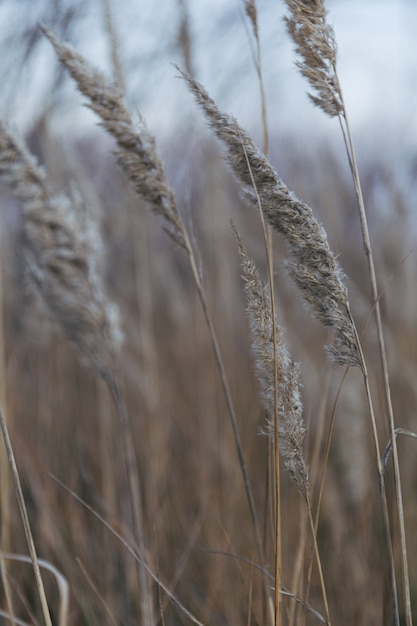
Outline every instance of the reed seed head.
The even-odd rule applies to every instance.
[[[258,207],[258,196],[266,221],[283,236],[288,245],[289,259],[287,266],[291,276],[298,288],[310,313],[320,320],[322,324],[335,330],[336,344],[330,351],[333,359],[338,363],[355,366],[360,364],[355,328],[348,312],[347,290],[343,282],[343,273],[329,246],[325,230],[318,222],[309,206],[300,200],[290,191],[246,132],[240,128],[236,120],[222,113],[204,89],[192,77],[182,74],[197,102],[202,108],[214,132],[222,142],[226,150],[226,157],[234,173],[241,185],[243,195],[250,205]]]
[[[324,0],[284,0],[290,12],[289,16],[284,17],[288,32],[295,44],[295,49],[300,58],[296,63],[302,75],[307,79],[316,94],[309,94],[310,99],[328,115],[332,117],[343,114],[343,102],[339,82],[337,77],[336,66],[337,47],[333,29],[327,22],[327,13]]]
[[[41,26],[43,32],[53,46],[59,59],[74,80],[80,92],[88,98],[88,106],[101,118],[103,127],[113,136],[117,143],[115,154],[118,164],[127,177],[135,192],[147,202],[155,214],[163,217],[167,225],[166,229],[168,233],[181,247],[185,247],[181,223],[176,206],[173,192],[166,179],[162,162],[157,153],[154,139],[147,129],[144,120],[139,116],[136,127],[123,101],[123,94],[117,85],[113,84],[98,70],[68,44],[63,44],[53,32],[45,27]]]
[[[244,0],[245,11],[252,25],[253,31],[254,36],[256,40],[259,40],[259,33],[258,26],[257,11],[256,4],[255,0]]]
[[[300,391],[300,367],[291,357],[283,341],[284,329],[275,321],[276,346],[274,351],[274,321],[272,316],[270,296],[267,288],[260,277],[258,269],[248,254],[237,231],[233,229],[238,246],[251,335],[256,375],[258,380],[263,405],[268,415],[267,433],[274,436],[275,378],[275,355],[277,360],[278,374],[278,393],[277,397],[279,418],[278,434],[280,451],[285,465],[302,496],[306,499],[308,491],[308,469],[305,461],[303,448],[305,429],[302,415],[303,409]]]
[[[97,263],[98,231],[95,225],[90,224],[88,215],[80,200],[75,205],[67,197],[54,195],[49,189],[45,174],[24,145],[13,133],[0,124],[0,180],[12,188],[14,195],[22,204],[25,241],[25,255],[30,276],[35,284],[48,311],[63,329],[65,333],[77,346],[95,372],[104,378],[111,376],[115,355],[120,345],[121,337],[117,307],[109,301],[105,293],[102,278]]]

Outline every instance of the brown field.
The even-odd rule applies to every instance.
[[[176,206],[186,228],[220,350],[237,421],[265,558],[261,564],[230,417],[216,358],[187,252],[165,232],[167,214],[151,215],[149,198],[136,196],[111,154],[116,146],[103,129],[81,139],[64,141],[51,133],[47,117],[33,129],[25,141],[46,171],[49,189],[69,195],[74,185],[103,236],[103,248],[94,251],[109,300],[118,305],[124,341],[109,370],[117,373],[131,423],[125,432],[107,380],[80,350],[83,329],[72,343],[63,335],[59,315],[51,319],[27,272],[27,214],[6,184],[1,186],[1,363],[2,399],[38,557],[59,569],[69,585],[69,609],[64,611],[55,576],[46,571],[42,574],[53,624],[97,626],[106,624],[183,625],[194,623],[170,594],[202,624],[236,626],[273,624],[276,547],[274,449],[271,437],[262,434],[269,416],[261,401],[255,373],[238,250],[229,221],[233,220],[264,281],[268,276],[260,214],[240,197],[241,185],[223,160],[224,150],[208,133],[194,128],[192,138],[175,135],[161,146],[167,177],[175,192]],[[288,350],[301,366],[301,391],[305,427],[304,456],[309,469],[309,497],[315,514],[323,468],[325,475],[317,538],[332,623],[343,626],[392,624],[392,595],[376,460],[362,371],[332,363],[323,347],[333,342],[333,332],[309,316],[283,264],[290,247],[279,234],[273,233],[275,308]],[[411,199],[384,163],[376,158],[360,167],[375,262],[396,427],[415,432],[417,360],[417,284]],[[371,293],[354,188],[345,154],[320,144],[311,154],[289,137],[269,137],[271,161],[286,184],[313,209],[345,274],[351,308],[367,362],[381,454],[390,439]],[[291,597],[308,598],[309,607],[326,616],[305,501],[281,463],[281,585],[291,595],[282,594],[281,623],[287,625],[327,623]],[[0,538],[4,561],[0,623],[33,624],[44,623],[32,567],[13,558],[29,553],[6,458],[2,447]],[[417,618],[417,503],[417,441],[400,435],[398,441],[412,609]],[[385,475],[401,622],[410,626],[405,609],[400,538],[392,459],[389,455]],[[140,483],[140,531],[131,523],[131,494],[125,463],[127,431],[135,456],[134,479]],[[144,570],[120,540],[121,536],[154,574],[141,577]],[[334,424],[327,466],[325,462],[326,440]],[[381,212],[377,200],[382,196],[387,210]],[[146,606],[150,606],[154,617],[146,617]]]

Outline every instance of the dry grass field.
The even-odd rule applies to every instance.
[[[78,139],[55,137],[45,116],[22,141],[3,119],[0,126],[1,237],[0,360],[1,399],[44,586],[47,609],[31,561],[8,458],[2,445],[0,533],[1,559],[0,624],[185,626],[192,623],[214,626],[333,624],[340,626],[410,625],[417,616],[417,444],[415,440],[417,395],[417,289],[412,200],[381,158],[360,164],[364,204],[367,208],[372,255],[365,253],[360,215],[348,157],[324,145],[304,149],[300,140],[269,135],[270,163],[231,118],[224,117],[188,75],[184,77],[199,104],[195,116],[210,122],[213,132],[200,128],[159,146],[139,123],[132,123],[117,85],[90,71],[88,64],[46,31],[64,68],[69,71],[105,128]],[[322,0],[311,2],[286,1],[307,78],[325,113],[347,122],[331,59],[331,31],[326,30]],[[256,3],[245,2],[249,28],[256,34]],[[368,256],[376,268],[377,299],[371,287]],[[394,456],[388,446],[394,429],[400,429]],[[187,37],[183,36],[184,68],[187,64]],[[400,474],[402,503],[397,496]]]

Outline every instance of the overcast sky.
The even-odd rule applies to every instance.
[[[388,137],[397,147],[414,149],[417,140],[417,2],[413,0],[328,0],[329,20],[334,26],[339,49],[338,64],[341,81],[354,132],[362,141],[366,136],[372,144]],[[120,53],[125,66],[129,102],[141,110],[153,132],[166,134],[191,115],[198,117],[184,85],[177,77],[172,63],[182,63],[176,44],[179,21],[179,0],[132,0],[121,2],[113,0],[115,24],[120,40]],[[254,133],[260,126],[259,92],[240,0],[188,0],[193,62],[197,77],[225,111],[233,113],[247,129]],[[29,59],[23,61],[17,50],[8,56],[11,36],[17,47],[23,32],[29,33],[39,20],[54,23],[52,7],[57,5],[51,0],[4,0],[0,4],[0,30],[4,46],[0,52],[5,96],[0,104],[2,116],[19,126],[29,125],[54,87],[53,79],[56,62],[47,41],[33,49]],[[322,112],[314,109],[306,96],[307,86],[294,67],[292,47],[282,22],[284,7],[280,0],[257,0],[270,131],[319,133],[325,136],[339,132],[335,120],[327,120]],[[101,0],[73,1],[68,6],[84,7],[65,37],[97,66],[109,71],[108,43],[104,35]],[[59,102],[76,102],[74,86],[69,81]],[[86,124],[86,113],[66,107],[72,127],[76,119]],[[24,80],[16,90],[12,89],[16,75]],[[61,37],[64,32],[58,20],[55,27]]]

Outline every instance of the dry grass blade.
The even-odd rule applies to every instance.
[[[137,552],[125,538],[107,522],[104,518],[73,491],[54,476],[52,476],[53,479],[98,520],[123,546],[131,555],[134,559],[140,563],[150,576],[169,598],[184,614],[190,621],[198,626],[206,626],[196,618],[180,601],[152,570],[149,566],[143,559],[142,555],[138,554]]]
[[[39,566],[48,571],[54,576],[58,587],[60,598],[58,626],[66,626],[68,622],[69,608],[69,586],[68,582],[61,572],[51,563],[42,559],[38,559]],[[27,563],[31,563],[30,557],[24,555],[4,553],[0,553],[1,558],[13,561],[17,561]]]
[[[44,622],[46,626],[52,626],[49,610],[38,559],[28,515],[25,500],[23,494],[20,478],[11,441],[8,430],[6,420],[3,414],[2,408],[0,406],[0,426],[2,433],[7,455],[9,462],[16,496],[23,525],[30,556],[33,568],[37,589],[39,596]]]
[[[253,58],[258,78],[260,94],[261,104],[262,129],[263,135],[263,151],[266,156],[268,154],[269,146],[269,138],[267,118],[267,113],[265,91],[263,77],[261,57],[261,50],[259,33],[257,8],[255,0],[244,0],[245,12],[252,26],[253,34],[255,41],[256,49],[253,53]],[[191,75],[191,73],[187,69],[187,74]]]
[[[97,596],[105,611],[109,620],[113,626],[117,626],[117,622],[110,608],[98,589],[79,557],[76,558],[77,562],[89,587],[93,590],[94,594]]]
[[[182,73],[197,102],[203,109],[210,125],[226,148],[227,158],[238,180],[241,184],[244,196],[251,205],[257,206],[259,197],[265,218],[270,225],[284,237],[287,243],[291,260],[288,264],[288,269],[293,280],[298,287],[310,312],[326,326],[334,329],[336,334],[336,345],[329,349],[334,360],[340,364],[357,366],[361,363],[354,326],[351,318],[348,314],[347,290],[343,283],[343,274],[336,259],[329,246],[326,233],[318,222],[309,206],[300,200],[287,187],[274,170],[264,155],[257,149],[249,135],[242,130],[234,119],[222,113],[206,92],[194,79]],[[254,190],[252,179],[256,186]]]
[[[19,626],[30,626],[32,625],[27,622],[17,618],[10,614],[2,610],[0,610],[0,617],[2,617],[9,621],[13,624],[13,623],[18,625]]]
[[[385,472],[387,462],[392,451],[393,444],[391,439],[387,444],[381,460],[382,464],[383,471]],[[417,439],[417,434],[413,432],[406,429],[400,428],[395,428],[395,438],[400,434],[412,438]]]

